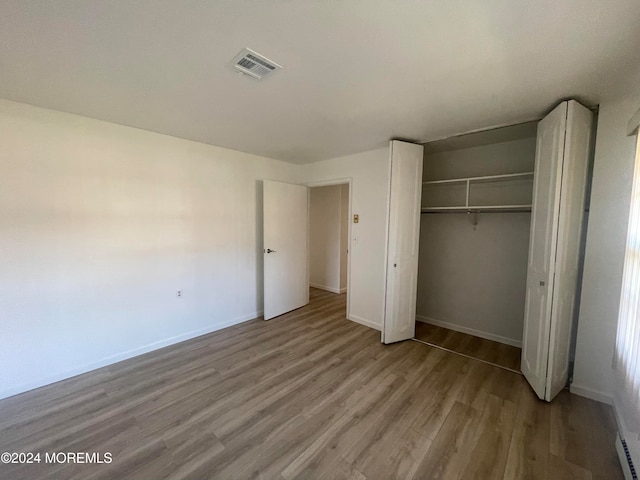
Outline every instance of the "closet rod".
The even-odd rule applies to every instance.
[[[532,209],[510,209],[506,210],[490,209],[485,210],[479,209],[475,209],[471,210],[465,210],[433,211],[424,211],[420,214],[460,214],[483,213],[530,213]]]

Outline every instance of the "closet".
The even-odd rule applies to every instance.
[[[522,125],[468,135],[425,145],[417,303],[416,319],[423,322],[517,347],[521,346],[526,285],[527,258],[530,230],[537,123]]]
[[[417,261],[417,279],[405,279],[404,286],[414,281],[417,296],[404,291],[406,308],[415,308],[417,320],[516,346],[522,346],[521,369],[538,397],[549,401],[567,384],[572,326],[576,312],[578,279],[581,266],[581,243],[585,213],[586,190],[593,124],[592,112],[571,99],[561,103],[539,122],[497,129],[425,144],[418,235],[420,248]],[[395,316],[385,313],[385,331],[394,329]],[[387,343],[408,338],[406,327],[401,334],[382,339]],[[394,251],[390,242],[388,265],[395,264]],[[397,226],[389,223],[390,240]],[[411,231],[402,234],[411,237]]]

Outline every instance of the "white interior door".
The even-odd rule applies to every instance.
[[[382,342],[386,344],[409,339],[415,337],[415,325],[417,282],[420,224],[420,215],[422,184],[423,146],[399,141],[392,141],[390,145],[391,167],[388,240],[386,294],[384,324],[382,334]]]
[[[549,352],[549,338],[558,226],[559,204],[567,109],[567,103],[563,102],[538,123],[534,177],[531,228],[529,251],[521,365],[522,372],[539,398],[545,399],[546,382]]]
[[[263,225],[264,269],[264,319],[267,320],[305,305],[309,303],[308,254],[308,187],[272,181],[264,181],[263,196]]]
[[[585,194],[587,179],[593,121],[593,116],[590,110],[574,101],[569,101],[568,105],[559,215],[558,234],[555,267],[555,278],[551,314],[551,328],[549,338],[549,361],[547,369],[545,400],[550,401],[567,385],[569,373],[569,361],[572,326],[575,315],[577,298],[576,293],[581,262],[580,256],[584,216]]]

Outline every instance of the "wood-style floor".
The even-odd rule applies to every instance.
[[[516,347],[466,334],[437,326],[421,322],[416,322],[416,331],[415,338],[453,351],[459,353],[502,366],[520,372],[521,349]]]
[[[614,450],[614,423],[610,407],[563,392],[552,405],[538,401],[520,375],[412,341],[386,346],[380,345],[380,333],[344,319],[345,297],[314,290],[311,305],[268,322],[255,320],[107,367],[63,382],[0,401],[0,452],[111,452],[112,464],[64,464],[0,465],[1,479],[268,479],[571,479],[614,480],[623,478]]]

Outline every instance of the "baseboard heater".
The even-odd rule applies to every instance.
[[[628,448],[627,444],[623,437],[618,433],[616,440],[616,449],[623,472],[626,480],[638,480],[638,478]]]

